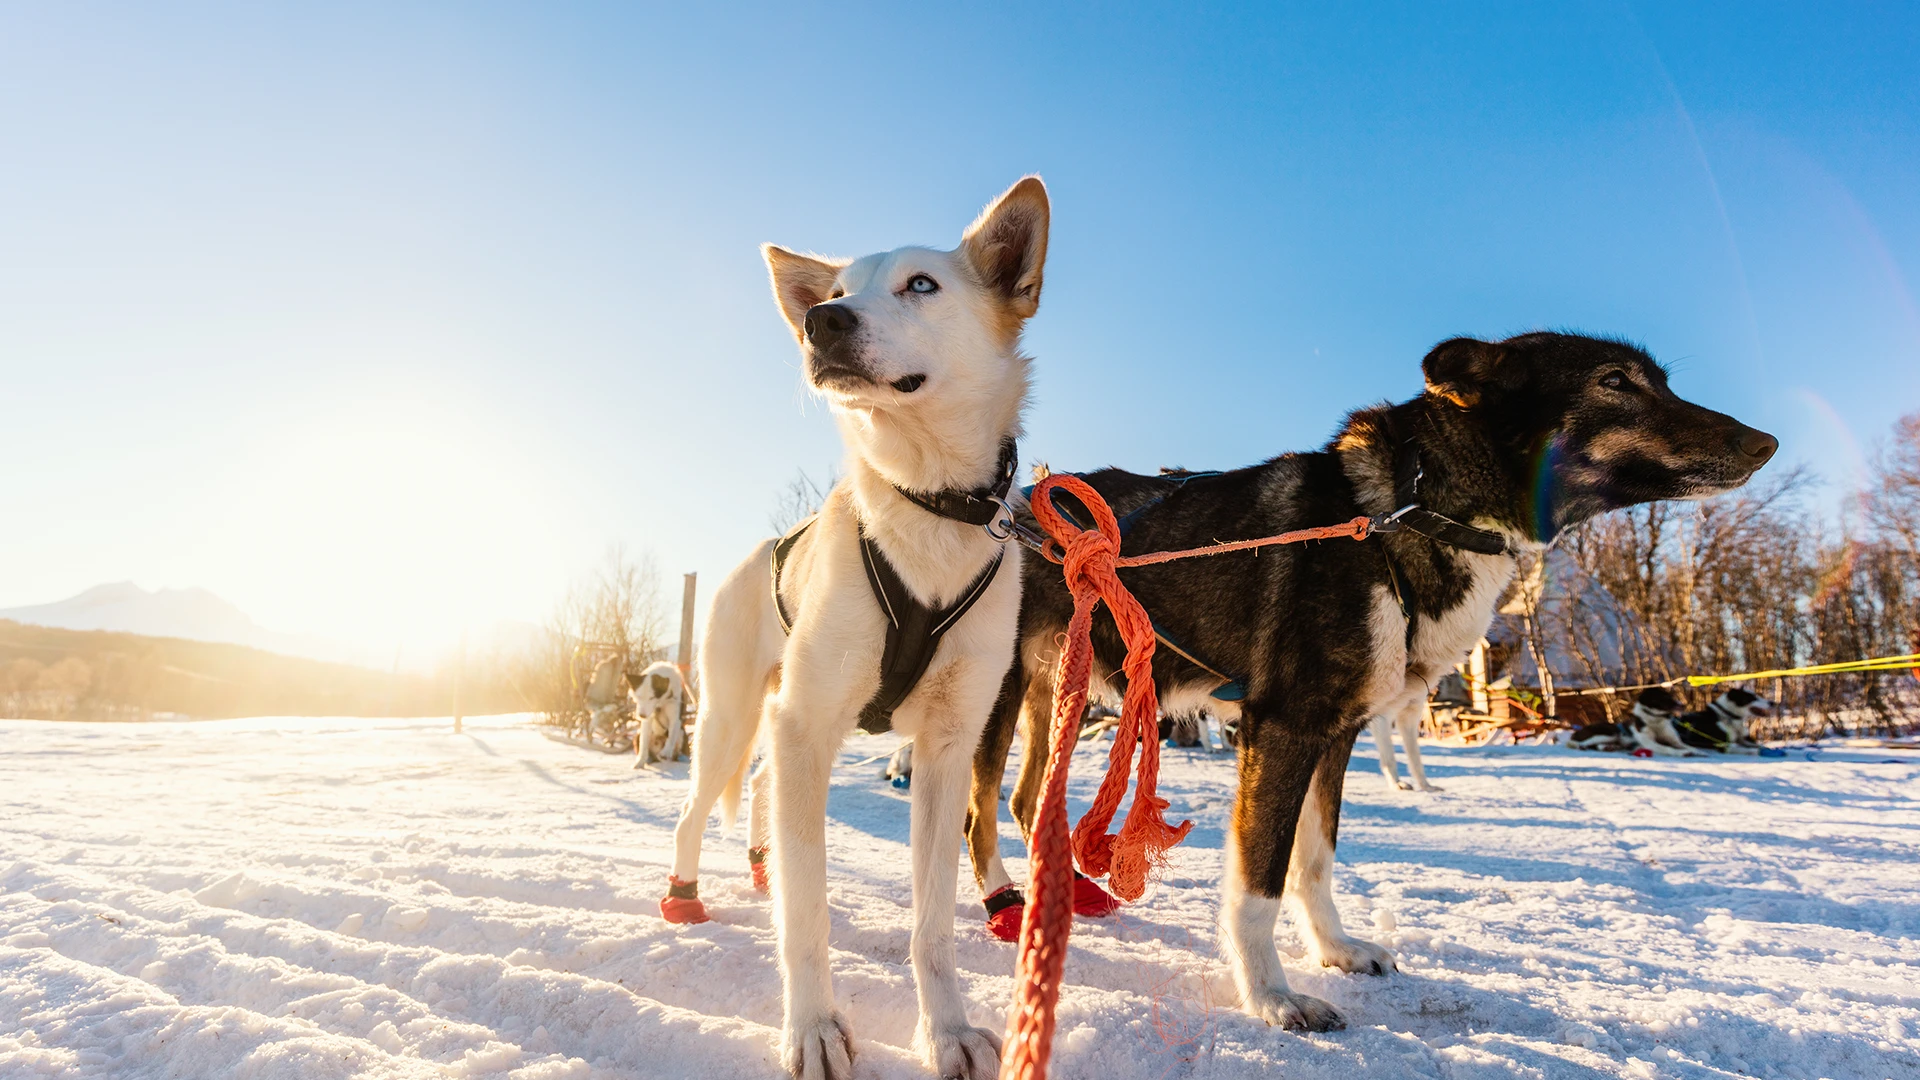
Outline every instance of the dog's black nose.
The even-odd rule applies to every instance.
[[[814,306],[807,311],[804,321],[804,328],[808,342],[818,349],[828,348],[851,333],[858,325],[857,315],[843,305],[828,303]]]
[[[1756,429],[1746,428],[1736,437],[1736,443],[1741,453],[1754,460],[1756,467],[1770,459],[1777,450],[1778,442],[1775,437]]]

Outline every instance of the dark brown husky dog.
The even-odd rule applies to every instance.
[[[1354,739],[1368,719],[1415,704],[1485,633],[1520,552],[1540,550],[1564,529],[1609,510],[1657,500],[1704,498],[1742,485],[1778,448],[1775,438],[1674,395],[1663,369],[1641,349],[1621,342],[1560,333],[1531,333],[1495,343],[1463,338],[1441,343],[1424,358],[1425,392],[1410,401],[1355,411],[1326,448],[1224,473],[1145,476],[1109,469],[1085,477],[1128,523],[1124,554],[1185,548],[1373,516],[1389,528],[1361,542],[1327,541],[1129,569],[1122,576],[1162,632],[1153,670],[1164,710],[1174,715],[1202,703],[1239,725],[1239,789],[1228,834],[1223,923],[1246,1012],[1287,1027],[1326,1030],[1344,1025],[1330,1004],[1289,990],[1272,935],[1283,896],[1293,903],[1312,959],[1351,972],[1388,973],[1395,965],[1388,950],[1345,934],[1332,901],[1331,872],[1344,774]],[[1018,652],[975,758],[968,830],[976,876],[995,911],[1018,897],[998,856],[995,816],[1008,751],[1023,711],[1029,740],[1010,808],[1030,836],[1047,746],[1055,642],[1073,608],[1056,565],[1031,558],[1026,564]],[[1105,609],[1095,620],[1096,673],[1115,690],[1123,646]]]

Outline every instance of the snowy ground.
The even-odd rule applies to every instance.
[[[0,1076],[777,1077],[770,1050],[781,1009],[767,904],[749,892],[741,841],[711,833],[704,892],[716,922],[675,928],[656,916],[686,766],[636,773],[628,760],[555,744],[522,722],[475,721],[458,737],[443,722],[282,720],[136,725],[0,723]],[[1080,924],[1069,964],[1055,1076],[1124,1080],[1166,1077],[1920,1077],[1920,755],[1855,750],[1787,760],[1643,761],[1546,748],[1426,751],[1437,796],[1386,791],[1364,740],[1350,780],[1337,892],[1348,924],[1397,950],[1402,971],[1385,980],[1293,967],[1294,984],[1345,1009],[1349,1030],[1302,1037],[1235,1014],[1213,919],[1231,761],[1170,751],[1162,791],[1199,825],[1163,882],[1119,918]],[[863,1078],[925,1076],[905,1045],[913,1025],[903,797],[853,761],[890,747],[891,739],[851,741],[833,795],[831,903],[837,990],[856,1030]],[[998,1028],[1010,988],[1013,947],[988,938],[964,877],[959,959],[979,1020]],[[1092,790],[1095,751],[1084,746],[1074,765],[1078,795]],[[1301,953],[1288,928],[1282,953]]]

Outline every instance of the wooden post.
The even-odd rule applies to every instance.
[[[1472,711],[1481,715],[1488,715],[1491,707],[1487,684],[1488,680],[1487,659],[1487,641],[1483,637],[1473,648],[1468,661],[1468,674],[1472,704]]]
[[[689,695],[685,688],[690,688],[692,671],[693,636],[695,613],[696,583],[697,574],[689,572],[684,575],[683,603],[676,663],[680,670],[683,681],[683,691],[680,704],[680,714],[677,720],[684,728],[686,719],[687,701]]]

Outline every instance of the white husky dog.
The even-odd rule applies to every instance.
[[[672,889],[661,910],[677,922],[703,919],[696,883],[702,833],[717,799],[731,819],[759,728],[770,729],[771,885],[785,997],[781,1058],[796,1077],[850,1078],[853,1047],[847,1022],[835,1007],[829,969],[825,829],[830,770],[843,740],[882,697],[881,666],[898,619],[876,594],[888,565],[919,611],[949,609],[971,596],[973,605],[948,623],[922,676],[892,712],[892,726],[915,745],[910,824],[914,920],[910,948],[920,1002],[919,1045],[938,1076],[990,1080],[998,1074],[999,1037],[969,1022],[954,958],[955,888],[971,757],[1012,656],[1020,594],[1020,550],[1001,541],[1011,520],[1003,501],[993,525],[955,520],[935,506],[1004,500],[1029,382],[1029,360],[1019,351],[1022,328],[1037,308],[1048,236],[1049,204],[1043,183],[1028,176],[987,207],[951,253],[912,246],[851,261],[806,256],[770,245],[764,249],[778,306],[800,342],[806,380],[828,400],[849,450],[847,472],[806,531],[762,544],[721,583],[699,655],[705,701],[695,732],[692,790],[677,829]]]

